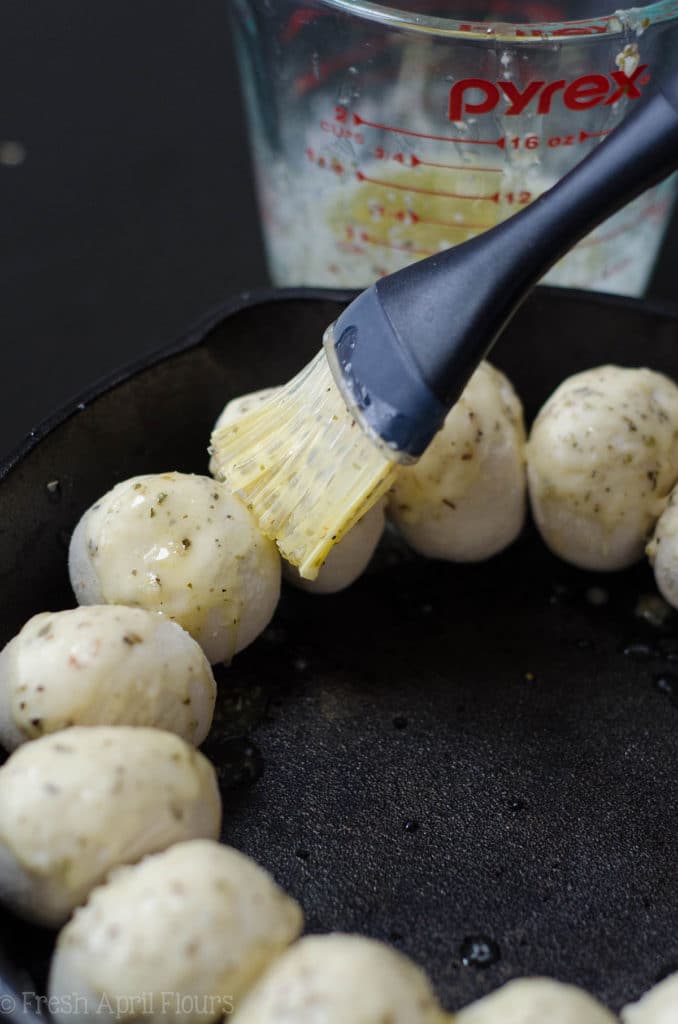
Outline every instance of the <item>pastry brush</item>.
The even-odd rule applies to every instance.
[[[330,549],[392,485],[398,463],[415,461],[430,443],[473,372],[530,290],[551,266],[591,230],[626,203],[678,167],[678,73],[665,80],[596,149],[560,181],[522,211],[470,241],[430,257],[382,279],[360,294],[326,330],[323,347],[310,364],[270,399],[237,421],[214,432],[211,448],[216,472],[245,500],[265,534],[276,541],[281,552],[307,578],[314,579]]]

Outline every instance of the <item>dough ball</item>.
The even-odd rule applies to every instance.
[[[82,607],[57,613],[47,612],[32,617],[0,653],[0,743],[10,751],[27,740],[74,725],[142,725],[165,729],[198,746],[205,739],[211,724],[216,697],[216,686],[211,668],[199,645],[177,624],[157,614],[139,608],[107,605]]]
[[[105,884],[95,889],[59,935],[50,971],[49,994],[57,1006],[66,1005],[69,994],[78,994],[80,1011],[53,1015],[59,1021],[120,1020],[120,1011],[143,1010],[144,1019],[165,1024],[213,1020],[238,1003],[256,979],[299,934],[304,919],[299,905],[285,894],[255,862],[235,850],[208,840],[193,840],[147,858],[135,866],[117,869]]]
[[[214,424],[213,433],[230,423],[232,423],[264,402],[278,391],[280,387],[270,387],[236,397],[227,403]],[[209,471],[214,476],[218,476],[215,459],[211,457],[209,465]]]
[[[330,551],[315,580],[304,579],[300,576],[298,568],[283,560],[283,576],[286,581],[308,592],[318,594],[329,594],[338,592],[347,588],[361,576],[369,564],[383,533],[385,522],[385,499],[382,499],[366,513]]]
[[[653,567],[658,588],[666,601],[674,607],[678,607],[678,491],[674,490],[671,495],[667,507],[658,520],[653,537],[647,547],[647,553]]]
[[[60,925],[112,868],[187,839],[217,837],[220,829],[221,803],[214,770],[207,759],[175,734],[149,728],[92,726],[76,727],[26,743],[13,753],[0,769],[0,899],[28,919],[51,926]]]
[[[678,476],[678,388],[667,377],[649,370],[604,366],[571,376],[559,386],[540,411],[532,429],[527,448],[529,489],[534,517],[543,539],[555,554],[577,566],[593,570],[620,570],[636,562],[642,555],[648,535],[665,505],[667,496]]]
[[[241,1005],[236,1007],[233,1024],[323,1024],[429,1024],[442,1024],[443,1016],[432,989],[424,973],[404,956],[380,942],[352,935],[333,934],[317,937],[307,937],[295,944],[274,964]]]
[[[259,532],[254,517],[226,486],[208,478],[174,472],[133,478],[117,485],[88,510],[77,525],[70,544],[69,565],[72,586],[80,604],[121,604],[159,611],[180,624],[200,644],[210,662],[226,661],[253,641],[268,624],[276,609],[280,590],[280,559],[275,545]]]
[[[581,989],[545,978],[525,978],[512,981],[487,996],[468,1006],[454,1017],[455,1024],[615,1024],[616,1018],[599,1002]]]
[[[623,1008],[621,1012],[621,1019],[624,1024],[675,1024],[678,1019],[678,973],[674,973],[663,980],[652,988],[638,1001]]]
[[[509,545],[522,530],[526,509],[526,489],[524,459],[525,430],[521,403],[508,379],[488,363],[482,363],[469,381],[460,399],[448,414],[443,426],[416,465],[400,467],[389,500],[389,516],[410,546],[422,556],[459,562],[472,562],[487,559]]]
[[[283,560],[282,569],[284,580],[310,593],[321,594],[335,593],[347,588],[359,578],[367,567],[382,536],[385,520],[384,501],[380,501],[333,547],[321,568],[316,579],[308,580],[301,577],[297,567]],[[238,397],[227,404],[216,422],[214,430],[234,422],[281,389],[272,387]],[[215,463],[213,458],[210,464],[210,472],[215,472]]]

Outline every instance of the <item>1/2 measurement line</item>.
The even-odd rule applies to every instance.
[[[498,203],[500,196],[499,192],[490,195],[486,194],[480,195],[461,194],[450,192],[426,189],[414,186],[390,182],[370,177],[360,171],[356,171],[356,175],[359,181],[363,182],[367,182],[381,187],[436,197],[475,201],[482,200]]]
[[[493,223],[471,223],[463,221],[447,221],[431,219],[423,217],[413,211],[403,210],[395,212],[387,210],[382,207],[377,207],[372,211],[377,215],[377,219],[382,218],[396,220],[405,226],[409,226],[418,224],[429,225],[447,228],[455,228],[465,230],[487,230],[495,224]]]
[[[354,112],[353,117],[353,122],[354,126],[364,126],[425,139],[437,141],[478,145],[494,145],[503,150],[507,144],[504,136],[497,140],[483,140],[442,136],[433,135],[379,123],[369,121]]]
[[[425,218],[415,213],[408,212],[402,216],[396,215],[397,219],[404,222],[407,221],[411,224],[420,224],[441,227],[448,229],[473,230],[488,230],[494,224],[479,224],[473,223],[438,220]]]

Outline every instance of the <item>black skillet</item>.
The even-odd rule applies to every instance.
[[[574,570],[550,556],[530,526],[511,549],[483,565],[462,566],[420,560],[389,535],[364,578],[342,595],[317,598],[286,588],[272,626],[222,674],[218,715],[205,751],[218,765],[224,795],[224,838],[266,867],[304,906],[309,931],[352,930],[387,940],[427,967],[446,1007],[454,1009],[519,975],[542,974],[582,985],[616,1010],[678,964],[677,818],[678,615],[656,626],[637,615],[638,601],[656,590],[647,566],[605,577]],[[33,613],[72,605],[65,564],[69,534],[82,512],[116,481],[138,473],[171,469],[205,472],[209,429],[227,398],[288,379],[319,347],[322,332],[350,297],[345,293],[304,291],[245,297],[221,309],[183,343],[103,384],[37,431],[0,469],[0,641],[6,642]],[[678,314],[630,300],[542,288],[523,306],[493,354],[514,381],[530,419],[553,388],[570,373],[608,361],[678,373]],[[0,925],[0,1010],[25,1020],[23,992],[43,993],[52,936],[3,913]]]

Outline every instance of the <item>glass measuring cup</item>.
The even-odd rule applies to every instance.
[[[416,260],[460,243],[496,224],[539,196],[611,132],[655,77],[676,64],[678,49],[678,0],[668,0],[614,14],[598,0],[393,0],[394,6],[365,0],[232,0],[237,50],[242,72],[269,268],[275,283],[361,287]],[[672,205],[676,182],[672,179],[648,191],[584,239],[545,279],[550,283],[638,295],[645,289]]]

